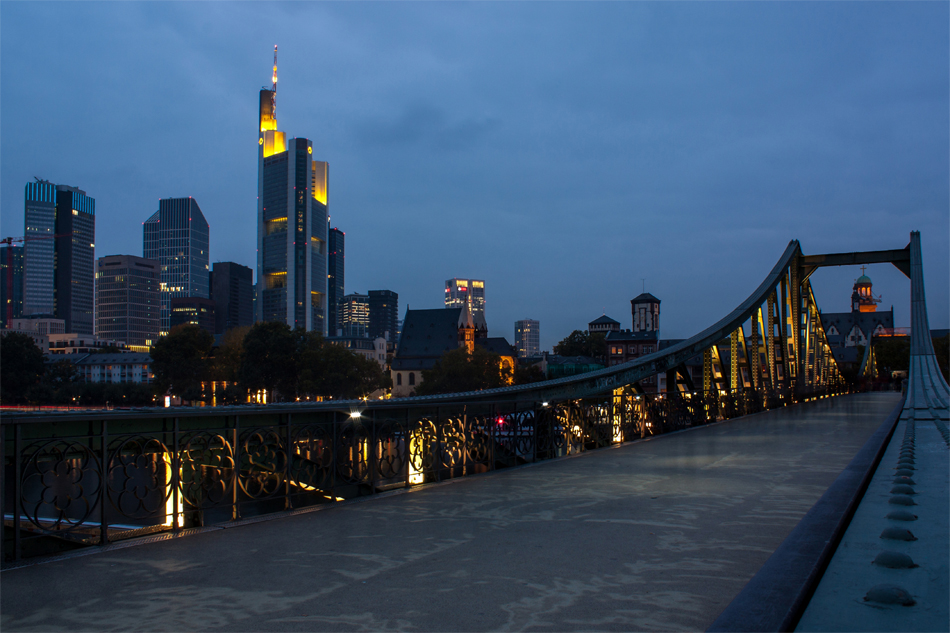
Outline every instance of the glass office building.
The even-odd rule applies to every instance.
[[[172,297],[195,297],[208,299],[210,294],[209,253],[209,226],[197,203],[192,197],[163,199],[159,200],[159,209],[144,224],[144,256],[148,259],[157,260],[161,267],[160,289],[161,297],[161,334],[165,336],[170,328],[171,302]]]

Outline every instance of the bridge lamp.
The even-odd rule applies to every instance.
[[[352,411],[349,417],[353,419],[357,419],[361,418],[361,412],[357,410],[358,411]]]
[[[549,403],[545,401],[546,402],[542,402],[542,406],[545,407],[546,407],[550,404]]]

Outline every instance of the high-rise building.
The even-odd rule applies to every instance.
[[[23,315],[51,315],[64,320],[68,332],[93,335],[95,244],[95,200],[76,187],[58,185],[38,179],[26,185],[25,195],[24,298]]]
[[[208,299],[210,293],[209,284],[209,226],[197,203],[192,197],[163,199],[159,200],[159,209],[144,224],[144,254],[145,258],[159,261],[161,268],[160,290],[161,294],[161,335],[167,334],[170,327],[171,301],[172,297],[196,297]]]
[[[171,301],[170,328],[185,324],[195,324],[213,336],[216,325],[215,302],[209,298],[195,297],[173,297]]]
[[[97,262],[96,279],[96,338],[123,341],[131,349],[137,352],[148,352],[151,345],[158,340],[160,333],[161,299],[160,287],[161,267],[158,261],[130,255],[113,255],[99,258]]]
[[[50,182],[37,179],[25,186],[25,235],[27,240],[24,244],[24,296],[23,315],[53,315],[55,308],[54,288],[56,243],[54,239],[56,224],[56,186]]]
[[[330,228],[328,234],[328,284],[327,331],[330,336],[336,336],[341,326],[339,303],[345,293],[344,275],[345,271],[345,233],[336,228]]]
[[[272,89],[261,89],[259,105],[258,236],[258,285],[257,320],[281,322],[310,331],[326,333],[328,301],[327,239],[328,163],[313,160],[313,143],[305,138],[286,139],[285,133],[277,130],[276,111],[276,48]]]
[[[368,294],[369,300],[369,321],[368,334],[370,338],[385,338],[392,343],[397,342],[398,304],[398,294],[390,290],[370,290]]]
[[[94,335],[95,233],[95,200],[76,187],[57,185],[56,220],[54,293],[55,297],[55,316],[65,321],[67,333]]]
[[[515,321],[515,346],[518,356],[522,358],[536,356],[540,353],[539,321],[530,319]]]
[[[344,337],[366,337],[370,322],[370,304],[368,296],[357,293],[353,293],[343,297],[340,303],[341,327]]]
[[[24,248],[20,246],[7,245],[0,248],[0,327],[6,328],[12,319],[21,317],[23,309],[23,260]]]
[[[215,303],[215,334],[221,334],[233,328],[253,325],[254,320],[253,309],[253,272],[251,268],[232,262],[215,262],[211,274],[211,298]]]
[[[487,325],[485,317],[485,280],[473,280],[456,278],[445,281],[445,307],[461,307],[467,304],[472,315],[477,330],[487,332]]]

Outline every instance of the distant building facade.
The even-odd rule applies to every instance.
[[[369,300],[369,322],[368,335],[372,338],[385,338],[392,346],[398,339],[398,294],[390,290],[370,290],[368,294]]]
[[[98,353],[88,355],[75,361],[76,368],[85,383],[127,383],[150,384],[155,380],[150,368],[151,358],[149,354],[143,353]]]
[[[387,361],[387,341],[381,337],[374,338],[341,336],[339,337],[329,337],[325,340],[331,344],[338,345],[344,347],[352,352],[370,360],[377,362],[383,370],[385,370]]]
[[[244,327],[253,325],[254,320],[253,309],[253,269],[233,262],[216,262],[213,266],[210,284],[211,289],[210,298],[215,302],[215,334],[221,334],[236,327]]]
[[[50,317],[34,315],[30,317],[13,318],[5,329],[0,331],[3,335],[16,332],[28,335],[33,339],[35,344],[45,353],[49,351],[49,335],[54,334],[61,334],[65,332],[65,322],[61,319],[57,319]]]
[[[514,326],[515,332],[514,337],[518,358],[524,358],[537,356],[540,352],[539,320],[524,319],[515,322]]]
[[[293,328],[297,327],[326,334],[328,322],[328,163],[313,160],[313,143],[304,137],[287,140],[284,132],[277,130],[276,109],[276,64],[272,89],[262,89],[259,94],[258,200],[258,296],[256,320],[282,322]]]
[[[0,329],[8,326],[12,319],[23,317],[23,276],[24,268],[23,263],[24,247],[20,246],[7,245],[0,247]]]
[[[658,351],[659,347],[660,307],[660,300],[648,293],[644,293],[631,300],[631,309],[633,328],[629,330],[612,329],[606,332],[607,360],[608,366],[618,365]],[[657,376],[650,376],[639,382],[642,390],[647,393],[656,393],[659,387]]]
[[[214,336],[216,327],[215,302],[211,299],[199,297],[176,297],[171,300],[170,328],[180,325],[189,324],[196,325]]]
[[[158,261],[130,255],[114,255],[99,258],[97,262],[96,279],[96,323],[95,334],[97,338],[124,341],[133,351],[146,353],[160,336],[161,300],[160,286],[161,266]]]
[[[345,233],[336,228],[330,228],[328,234],[328,272],[327,331],[330,336],[336,336],[341,329],[340,302],[345,294]]]
[[[877,305],[881,300],[873,296],[871,279],[863,274],[854,282],[851,298],[851,311],[842,313],[821,313],[821,321],[831,348],[867,346],[873,336],[892,335],[894,331],[893,307],[886,311],[877,311]]]
[[[95,336],[72,333],[63,333],[48,335],[49,345],[49,353],[56,355],[70,355],[92,353],[111,348],[117,348],[123,351],[131,351],[123,340],[103,339]]]
[[[195,198],[161,198],[158,209],[144,224],[144,258],[159,261],[161,268],[160,290],[162,306],[160,319],[162,335],[167,334],[171,326],[171,302],[174,297],[197,297],[207,299],[210,293],[209,282],[209,226]]]

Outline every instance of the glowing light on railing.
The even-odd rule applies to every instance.
[[[361,412],[359,411],[355,411],[351,412],[350,417],[356,419],[361,418]]]
[[[183,502],[181,493],[178,496],[177,511],[175,507],[174,491],[172,488],[173,478],[172,459],[170,453],[166,451],[163,455],[163,460],[165,464],[166,478],[166,493],[167,497],[165,505],[165,510],[166,518],[163,526],[171,527],[175,524],[174,520],[176,513],[178,519],[177,524],[179,528],[183,526],[182,522],[183,514]]]
[[[421,453],[423,446],[423,434],[420,428],[410,434],[410,447],[408,469],[409,473],[408,478],[409,485],[416,485],[424,483],[424,474],[415,468],[413,456],[419,455],[421,464]]]

